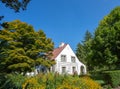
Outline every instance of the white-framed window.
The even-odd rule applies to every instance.
[[[75,57],[73,56],[71,56],[71,62],[75,63],[76,61]]]
[[[65,74],[66,72],[66,67],[62,67],[62,74]]]
[[[61,55],[61,62],[66,62],[66,55]]]

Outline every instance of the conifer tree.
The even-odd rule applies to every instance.
[[[8,25],[0,31],[0,69],[1,73],[21,73],[25,74],[25,73],[33,70],[36,65],[42,65],[47,67],[48,68],[55,63],[53,60],[49,60],[51,56],[51,51],[52,51],[54,46],[52,41],[51,39],[46,37],[45,33],[41,30],[40,30],[37,32],[34,30],[32,26],[18,20],[16,20],[12,22],[8,22]]]
[[[88,54],[89,56],[90,48],[91,43],[90,45],[92,38],[92,34],[87,30],[85,34],[84,41],[81,42],[83,43],[78,43],[76,50],[76,54],[79,60],[84,63],[87,67],[88,71],[91,67],[91,63],[90,65]]]
[[[27,6],[27,4],[31,1],[29,0],[0,0],[0,3],[3,3],[6,7],[10,7],[9,8],[14,10],[15,12],[19,12],[21,10],[19,9],[25,10]]]
[[[31,0],[0,0],[0,4],[3,4],[7,7],[14,10],[16,12],[20,12],[22,10],[26,10],[27,6],[30,1]],[[0,16],[0,29],[2,25],[3,28],[5,24],[6,26],[7,24],[8,23],[4,23],[1,21],[4,17],[5,16]],[[1,7],[0,9],[2,9]]]

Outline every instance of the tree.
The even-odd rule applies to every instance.
[[[78,43],[77,46],[76,51],[76,55],[80,61],[86,64],[85,58],[86,56],[85,57],[85,52],[84,45],[82,43]]]
[[[92,65],[89,63],[89,59],[88,55],[90,51],[90,47],[91,43],[90,45],[92,38],[92,34],[87,30],[85,34],[84,41],[81,42],[83,43],[78,43],[76,51],[76,54],[79,60],[83,62],[83,63],[87,65],[88,69],[87,67],[88,71],[90,67],[91,68],[90,66]]]
[[[15,12],[19,12],[22,8],[22,10],[26,10],[26,8],[28,4],[30,1],[31,0],[0,0],[1,4],[2,3],[7,7],[14,10]],[[0,16],[0,21],[4,18],[4,16]],[[0,22],[0,27],[1,25],[3,26],[5,25],[2,25],[6,23],[2,23]]]
[[[93,66],[98,69],[101,70],[107,70],[116,69],[120,69],[120,53],[119,55],[120,51],[120,33],[119,35],[120,31],[120,7],[117,7],[111,11],[111,13],[104,17],[101,21],[98,27],[95,32],[95,35],[91,43],[91,54],[88,56],[92,57],[90,58]]]
[[[0,0],[1,3],[5,4],[5,6],[11,8],[9,9],[13,9],[15,12],[19,12],[21,10],[19,9],[26,10],[26,8],[28,4],[30,1],[31,0]]]
[[[87,30],[85,34],[84,40],[83,43],[84,43],[92,39],[92,34]]]
[[[53,51],[53,43],[51,39],[46,37],[45,33],[41,30],[40,30],[37,32],[35,32],[32,26],[27,24],[28,23],[21,22],[18,20],[16,20],[12,22],[9,22],[7,27],[0,30],[0,69],[1,73],[25,73],[33,70],[36,65],[42,65],[47,67],[48,69],[51,65],[55,64],[55,61],[51,60],[50,60],[52,49]]]

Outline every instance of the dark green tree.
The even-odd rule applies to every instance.
[[[4,4],[5,6],[11,8],[9,9],[13,9],[15,12],[19,12],[21,10],[19,9],[26,10],[26,8],[28,4],[30,1],[31,0],[0,0],[0,2]]]
[[[19,20],[15,20],[17,21],[9,22],[7,27],[0,30],[0,69],[1,73],[21,73],[25,74],[25,73],[33,70],[36,65],[42,65],[47,67],[48,69],[51,65],[55,64],[55,61],[51,60],[50,61],[51,53],[54,47],[53,43],[51,39],[46,37],[45,33],[41,30],[40,30],[37,32],[35,32],[32,26],[27,24],[28,23],[20,22]]]
[[[120,53],[119,55],[120,51],[120,7],[117,7],[111,11],[110,14],[109,14],[103,18],[103,19],[100,23],[97,29],[96,29],[94,38],[91,43],[91,54],[89,55],[91,60],[91,64],[93,65],[94,69],[97,68],[95,69],[103,70],[120,69]]]
[[[30,1],[31,0],[0,0],[0,3],[4,4],[5,6],[9,8],[14,10],[15,12],[19,12],[21,10],[26,10],[27,6]],[[5,26],[3,25],[8,23],[2,23],[1,21],[4,17],[5,16],[0,16],[0,27],[3,26]]]
[[[92,68],[90,66],[92,65],[89,63],[89,59],[88,55],[90,51],[90,47],[91,43],[90,45],[92,38],[92,34],[87,30],[85,34],[84,41],[81,42],[83,43],[78,43],[76,50],[76,54],[79,60],[85,64],[86,64],[88,68],[86,69]]]
[[[87,30],[85,34],[84,40],[83,43],[86,44],[84,43],[92,39],[92,34]]]
[[[85,54],[86,56],[84,46],[82,43],[78,43],[77,46],[76,51],[76,55],[80,61],[86,64],[85,57],[86,57]]]

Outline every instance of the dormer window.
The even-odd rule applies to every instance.
[[[71,56],[71,62],[75,63],[75,61],[76,61],[74,56]]]
[[[66,55],[61,55],[61,62],[66,62]]]

